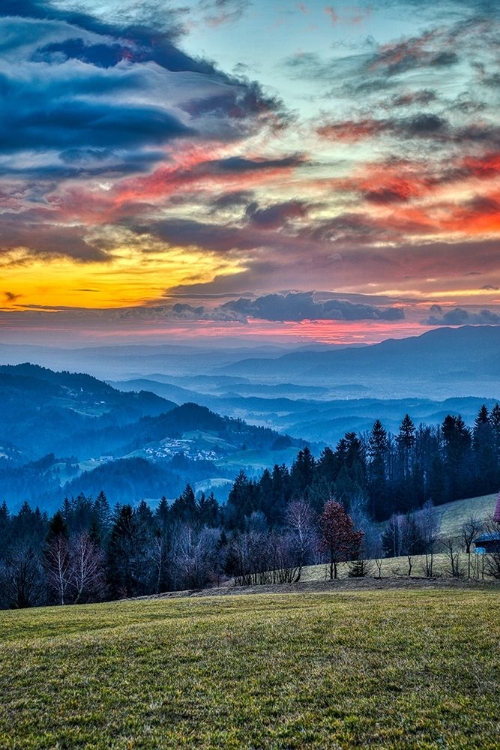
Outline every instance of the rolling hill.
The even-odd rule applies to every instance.
[[[103,488],[112,501],[136,501],[144,497],[159,499],[164,494],[171,497],[180,492],[187,482],[208,482],[233,479],[240,469],[250,472],[292,459],[304,442],[283,436],[268,428],[249,425],[242,420],[221,416],[198,404],[187,403],[180,406],[148,391],[122,392],[88,375],[54,371],[30,364],[0,367],[0,397],[3,407],[0,417],[0,498],[16,509],[26,500],[48,508],[56,505],[67,495],[96,494]]]

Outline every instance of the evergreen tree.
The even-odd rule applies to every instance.
[[[389,451],[389,444],[387,432],[383,427],[380,420],[376,420],[373,426],[369,437],[368,446],[369,463],[368,467],[369,477],[368,487],[369,501],[369,510],[372,517],[381,519],[388,516],[390,509],[390,503],[388,495],[387,468],[387,463]]]
[[[475,461],[477,482],[476,486],[479,493],[484,494],[491,491],[495,488],[497,477],[497,462],[495,437],[489,414],[486,406],[482,405],[474,424],[473,433],[473,448]]]
[[[307,500],[314,478],[315,460],[309,448],[307,447],[297,453],[297,457],[292,466],[290,474],[292,490],[292,496],[298,499],[302,498]]]
[[[176,498],[171,507],[171,516],[173,520],[188,523],[195,523],[198,519],[198,508],[194,492],[191,485],[187,484],[184,490],[178,498]]]

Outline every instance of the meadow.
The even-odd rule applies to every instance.
[[[500,687],[500,599],[497,585],[460,588],[342,591],[193,598],[136,600],[105,604],[0,612],[1,655],[0,666],[0,748],[26,750],[89,748],[360,748],[497,748],[500,729],[498,698]]]

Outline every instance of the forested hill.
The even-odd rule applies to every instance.
[[[174,496],[189,481],[207,481],[217,478],[230,482],[240,468],[249,468],[255,460],[258,468],[288,459],[305,443],[279,434],[270,429],[251,426],[241,420],[222,417],[193,402],[180,406],[147,391],[122,392],[95,378],[84,374],[60,373],[30,364],[0,367],[0,501],[5,500],[15,508],[27,500],[49,508],[58,503],[65,494],[97,493],[104,488],[121,501],[135,501],[143,497]]]
[[[112,441],[112,432],[134,422],[147,415],[154,416],[170,411],[176,404],[149,392],[123,393],[87,374],[58,373],[36,365],[25,364],[16,366],[0,366],[0,447],[8,456],[14,450],[21,459],[37,460],[46,453],[53,452],[65,455],[91,456],[102,448],[99,433],[109,431]]]

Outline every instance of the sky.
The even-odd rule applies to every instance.
[[[0,19],[0,343],[77,344],[215,340],[238,337],[245,341],[351,343],[414,335],[441,325],[500,324],[500,4],[495,0],[375,0],[358,2],[239,0],[1,0]]]

